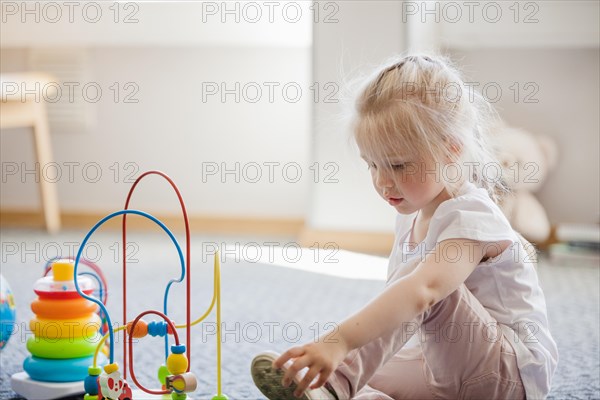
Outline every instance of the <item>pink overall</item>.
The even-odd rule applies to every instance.
[[[454,292],[421,315],[412,323],[349,353],[345,360],[328,380],[340,399],[516,399],[525,399],[525,393],[513,348],[497,326],[495,321],[464,284]],[[405,343],[413,333],[419,336],[419,346],[403,349]]]

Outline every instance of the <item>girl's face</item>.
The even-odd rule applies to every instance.
[[[395,155],[400,153],[392,151],[390,155],[378,154],[361,149],[361,156],[368,164],[374,186],[379,195],[401,214],[411,214],[421,209],[424,218],[431,217],[439,204],[450,197],[443,184],[441,167],[431,160],[423,160],[408,156],[407,157]]]

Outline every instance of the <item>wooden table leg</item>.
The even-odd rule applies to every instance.
[[[60,212],[56,187],[56,183],[50,182],[43,174],[44,167],[53,161],[52,156],[48,122],[45,103],[40,102],[34,104],[35,112],[34,126],[33,127],[37,159],[40,166],[40,188],[42,205],[45,222],[48,232],[53,233],[57,233],[61,228]]]

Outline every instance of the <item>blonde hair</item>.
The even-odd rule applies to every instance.
[[[447,58],[437,55],[407,55],[389,65],[367,80],[356,101],[352,125],[355,140],[359,147],[380,154],[388,154],[391,149],[399,149],[403,153],[433,161],[438,166],[453,163],[463,177],[478,186],[486,189],[492,199],[497,203],[510,191],[502,180],[501,167],[496,158],[492,143],[488,138],[488,131],[496,122],[496,114],[488,102],[479,94],[469,90],[459,72]],[[443,182],[453,198],[464,179],[459,182]],[[496,177],[489,177],[489,172],[494,172]]]

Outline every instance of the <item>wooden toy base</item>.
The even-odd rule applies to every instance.
[[[29,400],[50,400],[73,395],[83,394],[85,391],[83,381],[73,382],[63,382],[59,383],[51,382],[44,382],[32,380],[26,372],[19,372],[11,376],[11,388],[19,395]]]

